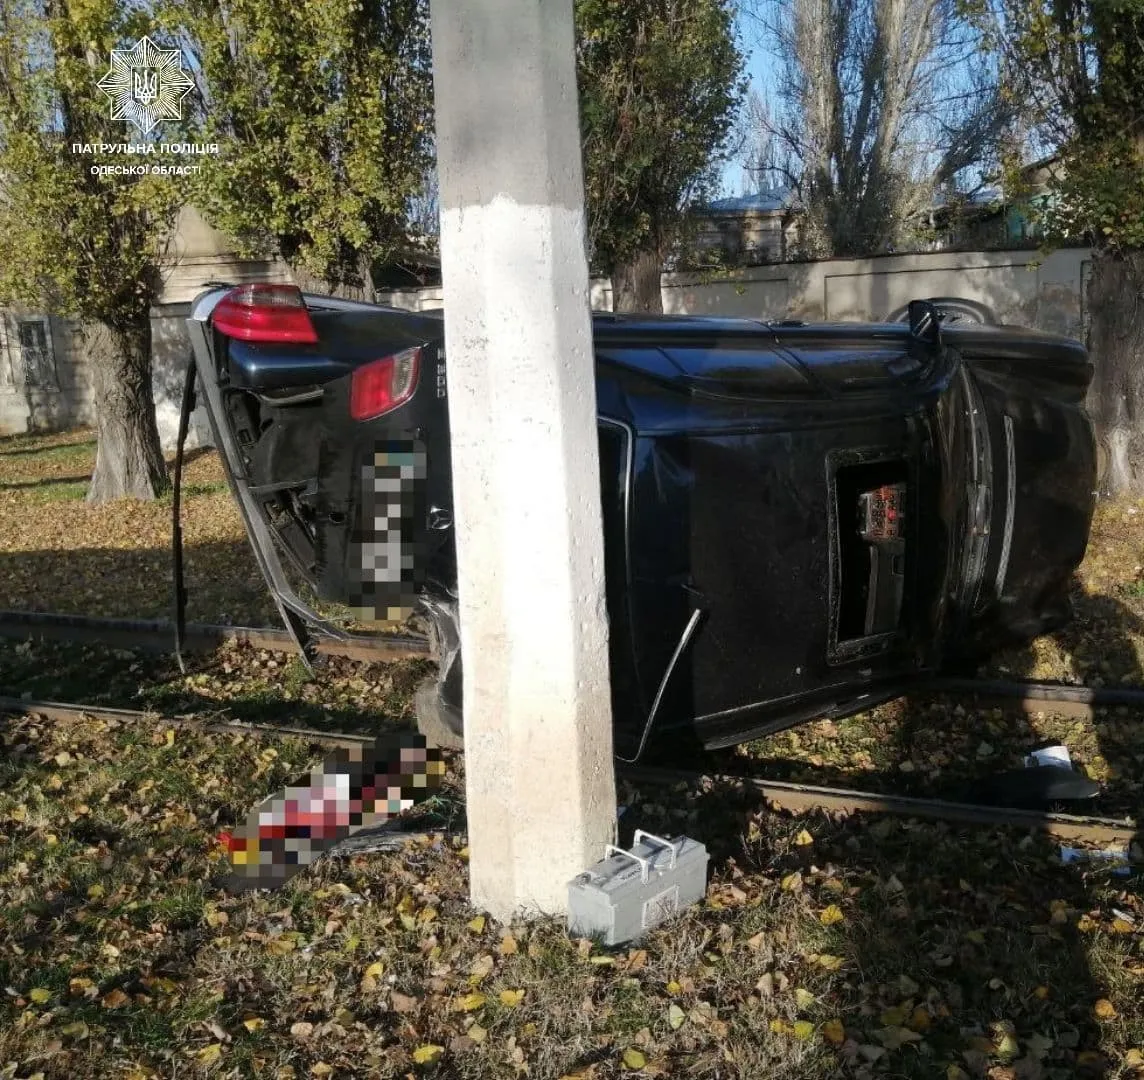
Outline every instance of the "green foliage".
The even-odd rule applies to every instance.
[[[665,252],[680,226],[688,203],[709,192],[745,89],[741,55],[734,35],[734,6],[726,0],[576,0],[578,71],[586,196],[593,261],[605,272],[641,251]]]
[[[1098,246],[1120,249],[1144,248],[1144,40],[1144,0],[1000,0],[998,9],[981,8],[977,15],[993,27],[993,47],[1007,57],[1011,94],[1024,103],[1026,115],[1059,149],[1059,160],[1050,184],[1052,196],[1030,209],[1050,240],[1089,235]]]
[[[92,167],[126,163],[123,156],[110,153],[83,154],[72,152],[73,142],[118,144],[143,141],[122,122],[110,119],[108,101],[96,83],[108,71],[110,49],[128,46],[146,32],[159,40],[144,11],[124,0],[90,0],[71,4],[0,0],[0,271],[0,303],[17,303],[119,325],[147,313],[157,282],[156,266],[185,190],[178,178],[161,174],[93,176]],[[179,132],[165,131],[164,137],[178,139]]]
[[[246,254],[278,251],[294,266],[330,284],[368,284],[369,267],[405,244],[410,199],[419,192],[431,157],[432,97],[427,0],[391,0],[372,4],[354,0],[180,0],[170,7],[201,67],[203,94],[202,139],[219,142],[222,151],[196,180],[195,202],[211,222],[236,240]]]

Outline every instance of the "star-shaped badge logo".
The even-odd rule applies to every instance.
[[[134,123],[145,136],[163,120],[182,120],[181,102],[195,83],[182,67],[179,51],[161,49],[145,35],[131,49],[111,51],[111,69],[97,84],[111,100],[111,118]]]

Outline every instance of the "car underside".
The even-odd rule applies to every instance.
[[[1085,552],[1094,499],[1095,444],[1083,404],[1093,369],[1078,342],[975,319],[944,322],[938,306],[915,300],[898,322],[813,325],[790,321],[594,314],[597,413],[611,671],[617,753],[637,758],[651,737],[684,732],[708,747],[726,746],[811,719],[853,713],[1010,641],[1029,639],[1068,619],[1067,584]],[[198,385],[262,571],[288,625],[303,639],[308,627],[336,630],[321,604],[341,605],[369,623],[413,611],[427,623],[440,674],[419,698],[420,709],[459,739],[463,704],[443,317],[303,294],[289,286],[215,288],[199,297],[189,320]]]

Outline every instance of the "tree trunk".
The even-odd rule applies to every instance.
[[[1095,371],[1087,406],[1095,424],[1098,447],[1098,490],[1110,494],[1144,494],[1144,314],[1144,251],[1099,249],[1095,252],[1087,292],[1090,321],[1087,343]]]
[[[612,270],[612,311],[619,312],[662,313],[661,274],[662,260],[658,251],[641,251],[631,260],[617,263]]]
[[[152,376],[151,335],[150,318],[145,314],[128,323],[113,325],[97,321],[84,324],[83,337],[93,380],[98,436],[95,468],[87,495],[88,502],[100,503],[123,497],[152,499],[167,487],[167,472],[156,424]]]

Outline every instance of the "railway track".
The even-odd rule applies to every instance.
[[[730,776],[682,770],[620,766],[616,774],[638,785],[670,786],[682,783],[709,788],[723,786],[741,790],[750,789],[776,808],[798,813],[816,810],[834,814],[874,813],[946,821],[991,828],[1017,828],[1043,833],[1068,842],[1103,846],[1129,843],[1137,834],[1137,824],[1132,820],[1044,812],[794,783],[744,776]],[[214,717],[160,715],[141,711],[0,696],[0,715],[35,715],[52,721],[86,717],[120,723],[151,723],[215,733],[239,733],[268,738],[295,737],[328,747],[349,747],[372,744],[372,736],[284,726],[252,724]]]
[[[174,624],[165,620],[116,619],[36,612],[0,611],[0,638],[42,638],[156,651],[173,651]],[[410,635],[347,635],[343,637],[318,637],[315,650],[318,654],[364,661],[378,661],[426,657],[431,653],[426,638]],[[287,652],[297,651],[292,638],[286,630],[191,623],[185,627],[184,648],[193,651],[210,651],[227,642],[242,642],[257,648]]]

